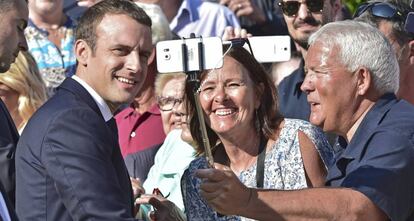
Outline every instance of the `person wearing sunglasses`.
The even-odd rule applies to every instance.
[[[315,32],[328,22],[334,21],[336,14],[341,10],[340,0],[280,0],[279,5],[283,12],[288,29],[290,35],[296,44],[297,48],[301,53],[303,58],[305,58],[308,46],[308,39],[311,34]],[[304,79],[304,62],[303,59],[300,65],[291,75],[282,80],[277,89],[280,96],[279,104],[281,113],[286,117],[306,120],[309,121],[310,107],[306,99],[306,95],[300,90],[300,86]]]
[[[414,9],[410,7],[407,0],[386,0],[384,1],[378,1],[361,4],[356,11],[354,16],[355,20],[365,22],[377,28],[385,35],[392,45],[396,53],[400,69],[400,79],[399,90],[397,94],[399,98],[404,99],[413,104],[414,104],[414,37],[414,33],[407,32],[405,29],[406,18],[408,13],[414,12]]]

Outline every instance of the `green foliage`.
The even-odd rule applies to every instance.
[[[366,0],[343,0],[344,2],[344,3],[351,13],[351,15],[353,15],[359,4],[364,3],[362,2],[366,2]]]

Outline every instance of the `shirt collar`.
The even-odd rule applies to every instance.
[[[365,141],[370,138],[369,135],[377,128],[384,116],[389,110],[397,101],[395,95],[391,93],[382,96],[374,105],[368,112],[356,130],[354,135],[347,146],[352,148],[346,148],[340,158],[354,159],[356,155],[357,156],[361,155],[362,148],[354,148],[355,146],[360,145],[364,145]]]
[[[91,87],[84,81],[82,79],[75,75],[74,75],[71,77],[75,80],[85,88],[95,101],[96,102],[105,121],[106,122],[110,120],[113,116],[112,112],[111,112],[109,107],[100,95]]]

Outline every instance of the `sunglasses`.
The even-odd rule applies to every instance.
[[[290,16],[296,16],[298,12],[301,5],[302,4],[306,4],[309,11],[313,13],[321,13],[323,9],[324,4],[324,0],[308,0],[304,1],[282,1],[278,3],[279,6],[282,10],[285,15]]]
[[[361,16],[364,12],[368,11],[374,16],[391,20],[393,19],[402,20],[404,19],[403,16],[402,12],[398,11],[398,9],[394,6],[388,3],[378,2],[374,2],[372,3],[364,3],[359,6],[356,11],[354,15],[354,18]]]

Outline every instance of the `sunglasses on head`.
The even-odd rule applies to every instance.
[[[361,16],[364,12],[368,11],[374,16],[391,20],[392,19],[404,20],[403,19],[403,15],[396,7],[391,4],[382,2],[375,2],[371,3],[364,3],[359,6],[356,11],[354,15],[354,18]]]
[[[307,5],[308,10],[313,13],[321,13],[323,9],[324,4],[324,0],[306,0],[302,1],[282,1],[277,4],[281,7],[281,8],[284,14],[288,16],[296,16],[302,3]]]

